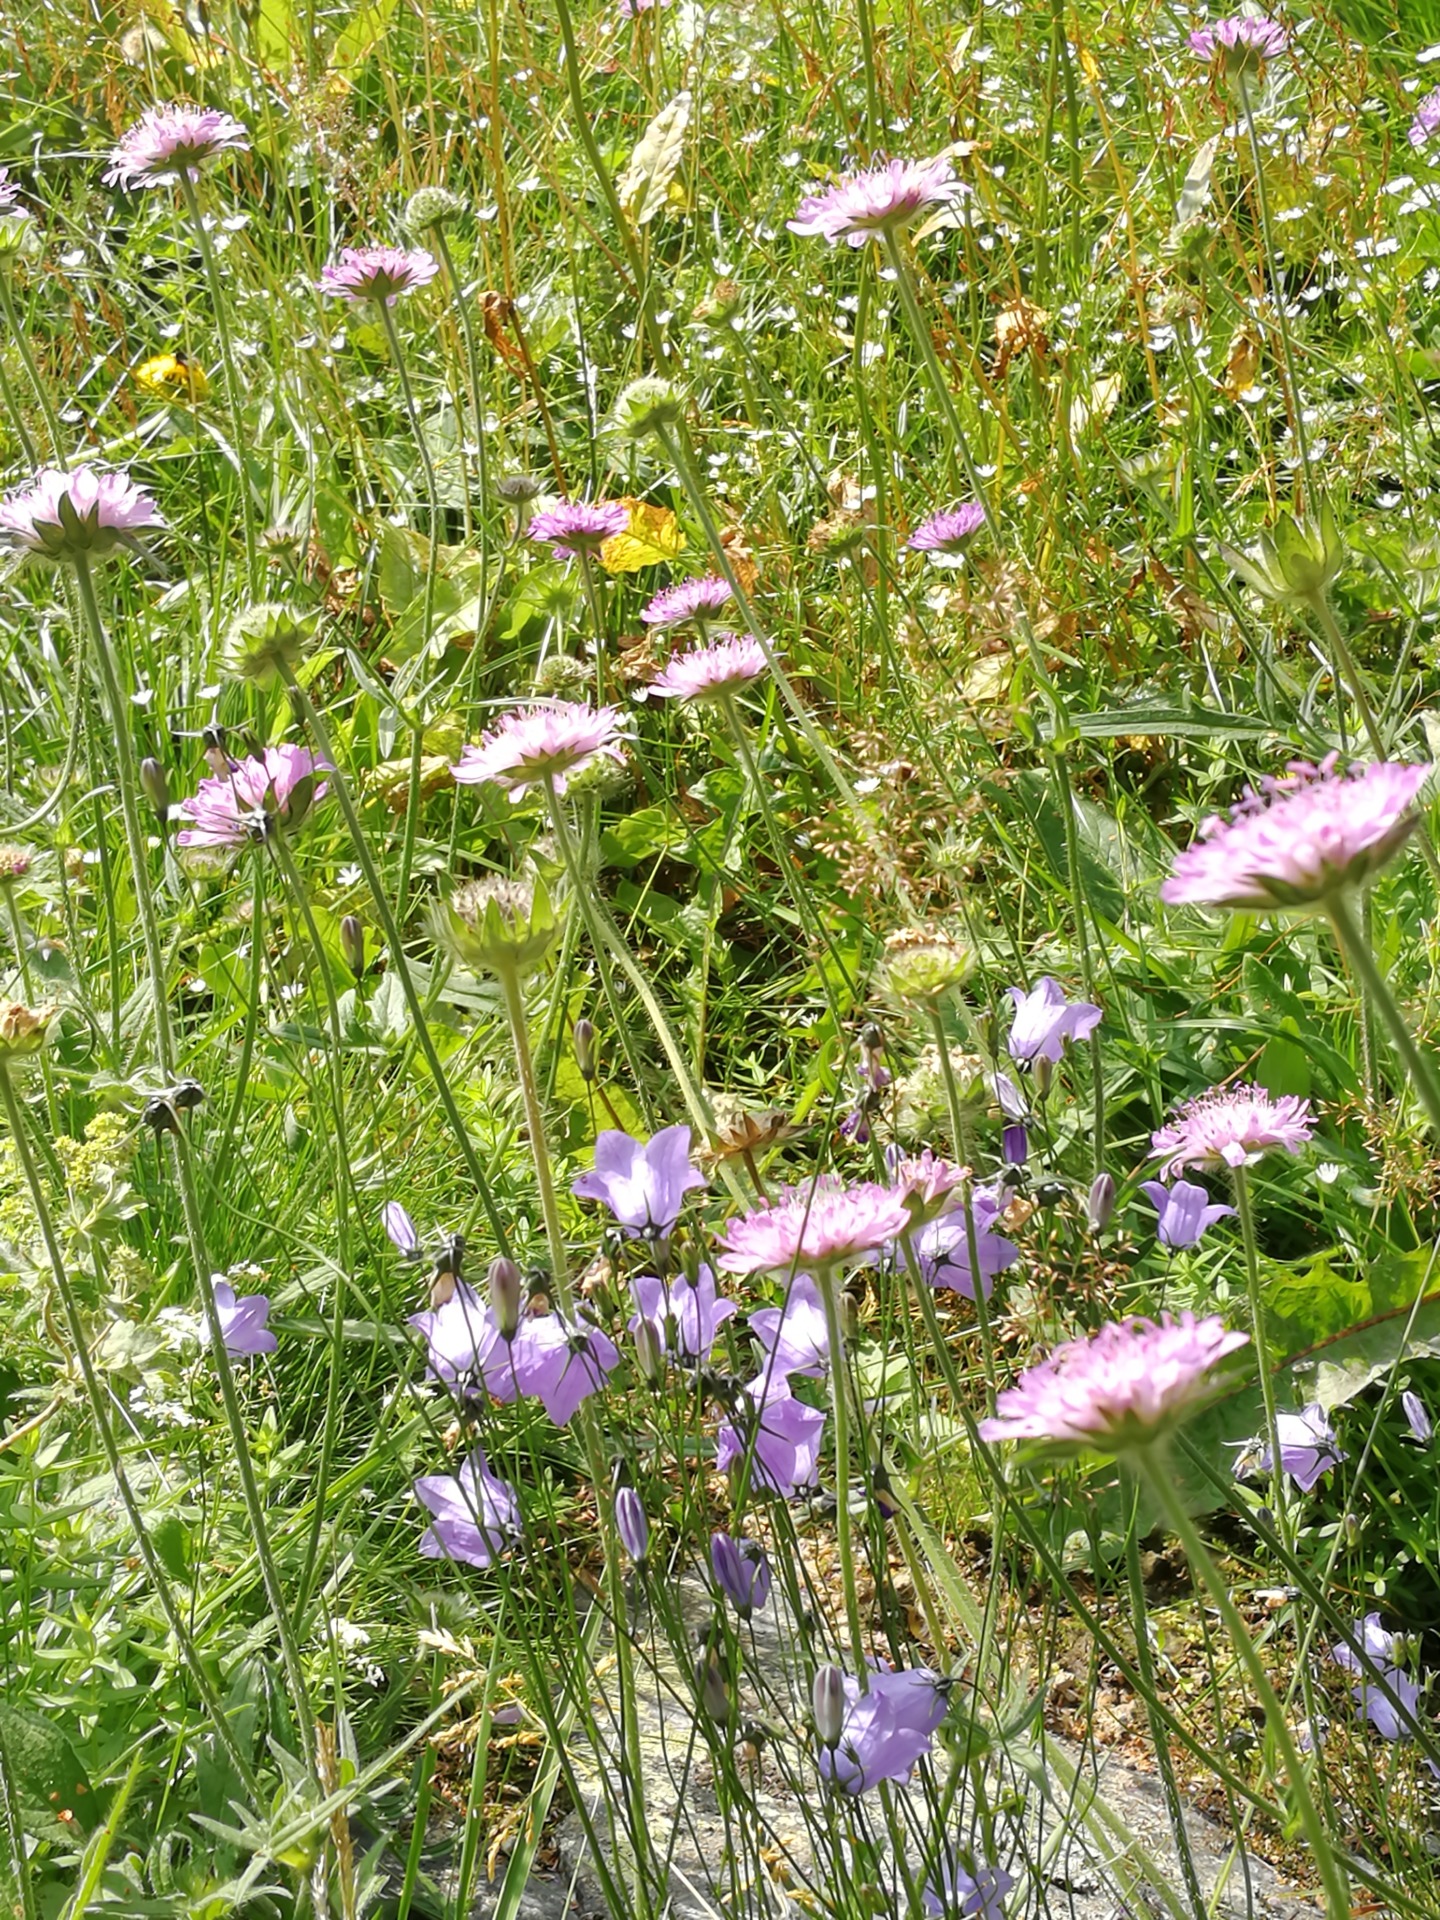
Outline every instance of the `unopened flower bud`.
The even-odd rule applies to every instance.
[[[1352,1511],[1347,1511],[1343,1518],[1342,1524],[1345,1541],[1347,1546],[1352,1548],[1358,1544],[1361,1533],[1361,1522],[1358,1515]]]
[[[1103,1233],[1109,1225],[1114,1212],[1116,1200],[1116,1183],[1113,1176],[1103,1171],[1094,1178],[1087,1200],[1087,1225],[1090,1232],[1097,1235]]]
[[[665,1362],[664,1350],[660,1332],[654,1320],[641,1315],[635,1326],[634,1339],[637,1363],[644,1378],[652,1386],[657,1385],[663,1374]]]
[[[147,756],[139,763],[139,781],[144,794],[162,827],[167,823],[170,804],[170,792],[166,772],[162,764],[156,758]]]
[[[512,1340],[518,1328],[523,1298],[523,1285],[519,1269],[514,1262],[500,1255],[491,1263],[487,1278],[488,1293],[498,1330],[505,1339]]]
[[[593,1083],[597,1076],[596,1031],[592,1022],[583,1016],[575,1022],[573,1033],[573,1049],[576,1066],[581,1078],[587,1085]]]
[[[586,700],[592,692],[595,677],[593,667],[582,659],[564,652],[553,652],[536,666],[532,684],[535,692],[544,697],[576,701]]]
[[[917,929],[900,931],[887,938],[884,964],[885,984],[893,997],[906,1005],[929,1009],[963,985],[973,970],[976,958],[970,948],[942,931]]]
[[[1322,502],[1318,515],[1297,518],[1283,511],[1272,529],[1262,534],[1255,547],[1244,555],[1222,545],[1221,551],[1234,570],[1265,598],[1278,603],[1313,600],[1323,595],[1346,561],[1346,546],[1328,500]]]
[[[366,969],[365,936],[362,924],[354,914],[347,914],[340,920],[339,933],[342,952],[346,962],[357,981],[363,977]]]
[[[812,1687],[812,1710],[817,1734],[823,1746],[832,1750],[838,1745],[843,1729],[846,1705],[843,1675],[838,1667],[828,1664],[818,1668]]]
[[[458,195],[440,186],[428,186],[416,190],[407,201],[401,223],[410,237],[420,240],[435,229],[453,225],[466,212],[466,202]]]
[[[672,383],[658,377],[646,376],[633,381],[621,392],[614,406],[613,422],[616,433],[623,440],[636,441],[664,431],[679,423],[683,415],[683,403]]]
[[[526,972],[542,962],[555,940],[557,925],[544,884],[491,876],[460,885],[447,901],[437,902],[431,914],[436,937],[458,964],[480,973]]]
[[[711,1652],[701,1657],[696,1666],[696,1684],[703,1710],[721,1728],[727,1725],[731,1716],[731,1700],[725,1674],[715,1654]]]
[[[1037,1056],[1033,1063],[1033,1082],[1038,1100],[1042,1102],[1047,1098],[1053,1084],[1054,1072],[1054,1064],[1047,1056]]]
[[[319,612],[266,601],[244,608],[231,623],[222,650],[222,662],[232,674],[266,685],[284,670],[293,670],[311,644],[319,627]]]
[[[1028,1159],[1028,1135],[1025,1126],[1019,1123],[1013,1123],[1003,1128],[1002,1139],[1002,1153],[1006,1165],[1013,1168],[1023,1167]]]
[[[7,1060],[35,1053],[43,1046],[48,1029],[55,1016],[56,1009],[51,1006],[32,1011],[21,1002],[0,1004],[0,1058]]]
[[[754,1611],[765,1607],[771,1588],[772,1576],[763,1548],[758,1541],[743,1537],[739,1539],[717,1532],[711,1536],[711,1567],[718,1585],[731,1602],[740,1618],[749,1621]]]
[[[643,1565],[648,1553],[649,1533],[648,1521],[640,1497],[635,1488],[627,1485],[620,1488],[615,1495],[614,1508],[617,1533],[626,1551],[637,1566]]]
[[[0,844],[0,885],[6,885],[25,878],[31,870],[32,856],[29,849],[14,843]]]
[[[860,1332],[860,1302],[855,1294],[846,1289],[840,1293],[838,1302],[843,1333],[847,1344],[852,1344],[858,1341]]]

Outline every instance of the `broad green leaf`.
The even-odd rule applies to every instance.
[[[350,76],[383,38],[396,6],[396,0],[371,0],[370,4],[358,8],[338,36],[333,46],[328,64],[332,74]]]
[[[39,1839],[61,1844],[73,1843],[78,1831],[91,1831],[101,1814],[85,1770],[66,1735],[54,1721],[26,1707],[0,1702],[0,1735],[21,1804],[21,1817],[27,1832]]]

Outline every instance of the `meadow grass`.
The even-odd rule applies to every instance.
[[[1418,778],[1374,825],[1354,781],[1320,827],[1278,828],[1268,895],[1235,912],[1159,898],[1180,847],[1286,766],[1427,762],[1435,752],[1437,197],[1422,16],[1288,11],[1262,59],[1200,58],[1172,7],[660,7],[257,6],[10,13],[0,203],[0,645],[0,1095],[0,1900],[17,1915],[462,1914],[490,1878],[507,1913],[564,1808],[589,1823],[603,1900],[616,1915],[664,1911],[679,1816],[648,1814],[643,1698],[678,1697],[727,1834],[711,1895],[735,1914],[792,1897],[824,1914],[1043,1912],[1061,1895],[1023,1803],[1039,1783],[1083,1825],[1051,1727],[1103,1746],[1110,1693],[1177,1811],[1173,1870],[1117,1845],[1122,1898],[1207,1910],[1178,1817],[1177,1780],[1292,1871],[1328,1912],[1433,1913],[1434,1731],[1424,1683],[1440,1602],[1431,1422],[1438,1390],[1435,810]],[[1009,1389],[1062,1341],[1099,1337],[1069,1363],[1093,1427],[1059,1459],[1004,1445]],[[1230,1165],[1196,1159],[1148,1196],[1179,1104],[1248,1085],[1284,1123]],[[111,152],[146,110],[180,102],[237,123],[195,172],[107,181]],[[855,244],[800,202],[887,160],[935,163],[913,206]],[[715,575],[732,680],[688,698],[666,662],[717,636],[642,618],[662,587]],[[1128,1316],[1190,1313],[1250,1336],[1216,1373],[1196,1351],[1132,1366]],[[618,501],[611,539],[568,558],[543,516]],[[760,1660],[745,1595],[787,1625],[789,1665]],[[801,1808],[802,1845],[767,1828],[760,1779]],[[936,513],[972,509],[951,553],[908,543]],[[130,482],[90,518],[74,477],[88,467]],[[343,248],[403,251],[357,271],[336,291]],[[1167,1537],[1184,1574],[1173,1592],[1146,1574]],[[23,505],[47,468],[69,504]]]

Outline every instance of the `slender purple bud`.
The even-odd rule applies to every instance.
[[[582,1080],[587,1084],[593,1083],[597,1075],[596,1055],[595,1051],[596,1029],[588,1018],[582,1017],[575,1022],[573,1033],[573,1048],[576,1064]]]
[[[1002,1151],[1005,1164],[1012,1167],[1023,1167],[1028,1159],[1028,1136],[1026,1128],[1022,1124],[1012,1123],[1004,1128],[1002,1136]]]
[[[652,1386],[657,1385],[663,1375],[665,1364],[664,1342],[659,1328],[653,1319],[640,1315],[633,1330],[637,1362],[644,1379]]]
[[[737,1539],[719,1531],[711,1536],[711,1566],[717,1585],[730,1601],[742,1620],[749,1620],[754,1612],[763,1609],[769,1597],[772,1576],[763,1548],[758,1541],[745,1537]]]
[[[817,1734],[823,1746],[833,1750],[838,1744],[843,1729],[846,1706],[843,1675],[837,1666],[827,1664],[819,1668],[814,1679],[812,1690],[812,1708]]]
[[[139,778],[142,789],[162,827],[167,823],[169,814],[170,794],[167,776],[163,765],[154,757],[145,757],[140,763]]]
[[[1114,1213],[1116,1198],[1116,1181],[1108,1172],[1101,1172],[1093,1181],[1087,1201],[1087,1224],[1091,1233],[1100,1234],[1106,1230]]]
[[[1032,1071],[1037,1097],[1042,1102],[1047,1098],[1053,1081],[1054,1071],[1054,1064],[1047,1055],[1041,1054],[1034,1057]]]
[[[363,977],[366,967],[364,927],[355,915],[346,915],[340,920],[339,933],[342,952],[346,962],[357,981]]]
[[[382,1225],[387,1236],[399,1251],[407,1257],[415,1257],[419,1251],[419,1237],[413,1221],[404,1207],[399,1202],[391,1200],[384,1204],[381,1215]]]
[[[622,1544],[636,1566],[643,1565],[648,1552],[649,1536],[648,1520],[638,1493],[632,1486],[625,1485],[616,1492],[614,1504],[616,1527]]]
[[[1401,1403],[1413,1437],[1423,1445],[1428,1445],[1433,1435],[1433,1421],[1420,1397],[1410,1389],[1401,1393]]]
[[[523,1301],[523,1285],[519,1270],[513,1261],[500,1255],[491,1263],[487,1278],[489,1296],[497,1328],[504,1339],[513,1340],[518,1329]]]

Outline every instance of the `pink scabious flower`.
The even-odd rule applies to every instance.
[[[957,184],[949,157],[917,161],[893,161],[857,174],[845,176],[829,188],[804,198],[787,228],[800,235],[821,237],[833,245],[843,239],[856,249],[872,239],[902,230],[926,207],[948,201]]]
[[[901,1194],[873,1182],[848,1187],[832,1176],[823,1176],[804,1186],[786,1189],[774,1204],[728,1222],[719,1243],[723,1249],[717,1264],[732,1273],[823,1271],[865,1256],[909,1229],[910,1215]]]
[[[477,745],[466,747],[452,773],[459,784],[494,784],[504,787],[518,800],[534,785],[549,787],[557,794],[565,793],[568,777],[601,756],[620,762],[619,712],[611,707],[595,709],[584,703],[557,700],[533,705],[505,714]]]
[[[664,698],[699,701],[724,701],[761,677],[768,668],[763,648],[753,637],[722,633],[709,645],[673,655],[665,668],[651,684],[650,691]]]
[[[1251,910],[1306,911],[1342,888],[1361,884],[1391,858],[1419,823],[1415,802],[1432,769],[1428,764],[1377,762],[1336,773],[1334,755],[1318,766],[1292,762],[1283,776],[1262,780],[1259,793],[1250,788],[1228,816],[1213,816],[1204,823],[1196,841],[1176,857],[1173,872],[1160,888],[1162,901]]]
[[[960,1190],[969,1177],[968,1170],[948,1162],[926,1147],[918,1156],[896,1159],[891,1166],[892,1187],[905,1206],[911,1226],[918,1227],[935,1219],[959,1205],[962,1197]]]
[[[1193,1411],[1211,1395],[1210,1372],[1218,1362],[1247,1344],[1248,1335],[1227,1329],[1218,1315],[1199,1319],[1189,1310],[1175,1317],[1165,1314],[1158,1323],[1142,1318],[1106,1324],[1094,1335],[1068,1342],[998,1395],[995,1415],[982,1422],[979,1431],[987,1441],[1029,1441],[1072,1450],[1090,1448],[1117,1454],[1150,1443]]]
[[[105,184],[131,187],[168,185],[183,176],[192,183],[198,181],[202,166],[229,151],[249,150],[247,130],[239,121],[219,110],[177,104],[150,108],[119,140],[104,177]]]
[[[133,535],[142,529],[162,528],[165,524],[152,498],[132,483],[126,475],[83,466],[71,474],[59,469],[43,469],[28,486],[0,500],[0,542],[23,557],[58,563],[103,557],[120,544],[133,545]]]
[[[911,534],[906,544],[908,548],[940,558],[954,558],[963,554],[975,536],[985,525],[985,511],[977,502],[966,502],[955,508],[937,512],[920,523]]]
[[[328,783],[315,777],[329,765],[294,744],[266,748],[262,755],[233,762],[223,775],[203,780],[195,796],[180,803],[179,812],[193,824],[176,836],[179,846],[227,848],[266,840],[277,828],[298,829],[313,804],[325,795]]]
[[[1238,15],[1225,18],[1189,33],[1189,45],[1198,56],[1208,60],[1222,54],[1228,68],[1242,67],[1280,56],[1288,45],[1288,36],[1284,28],[1272,20],[1259,16]]]
[[[19,189],[10,178],[8,168],[0,168],[0,215],[10,214],[18,211],[20,207]]]
[[[1426,145],[1440,127],[1440,88],[1435,88],[1419,102],[1408,131],[1409,143],[1417,149]]]
[[[640,613],[642,624],[660,630],[692,622],[703,629],[718,618],[734,597],[730,582],[714,574],[678,582],[660,590]]]
[[[440,269],[435,258],[425,249],[406,250],[384,246],[343,249],[338,259],[321,269],[320,292],[360,305],[370,302],[383,302],[387,308],[394,308],[399,296],[434,279]]]
[[[1243,1167],[1275,1147],[1297,1155],[1312,1137],[1316,1123],[1308,1101],[1292,1095],[1273,1098],[1256,1084],[1213,1088],[1181,1107],[1172,1121],[1152,1134],[1152,1154],[1162,1159],[1161,1178],[1169,1178],[1189,1168]]]
[[[628,530],[630,522],[630,511],[622,502],[569,502],[533,514],[527,529],[527,537],[539,544],[550,544],[554,558],[564,559],[597,553],[607,540]]]

